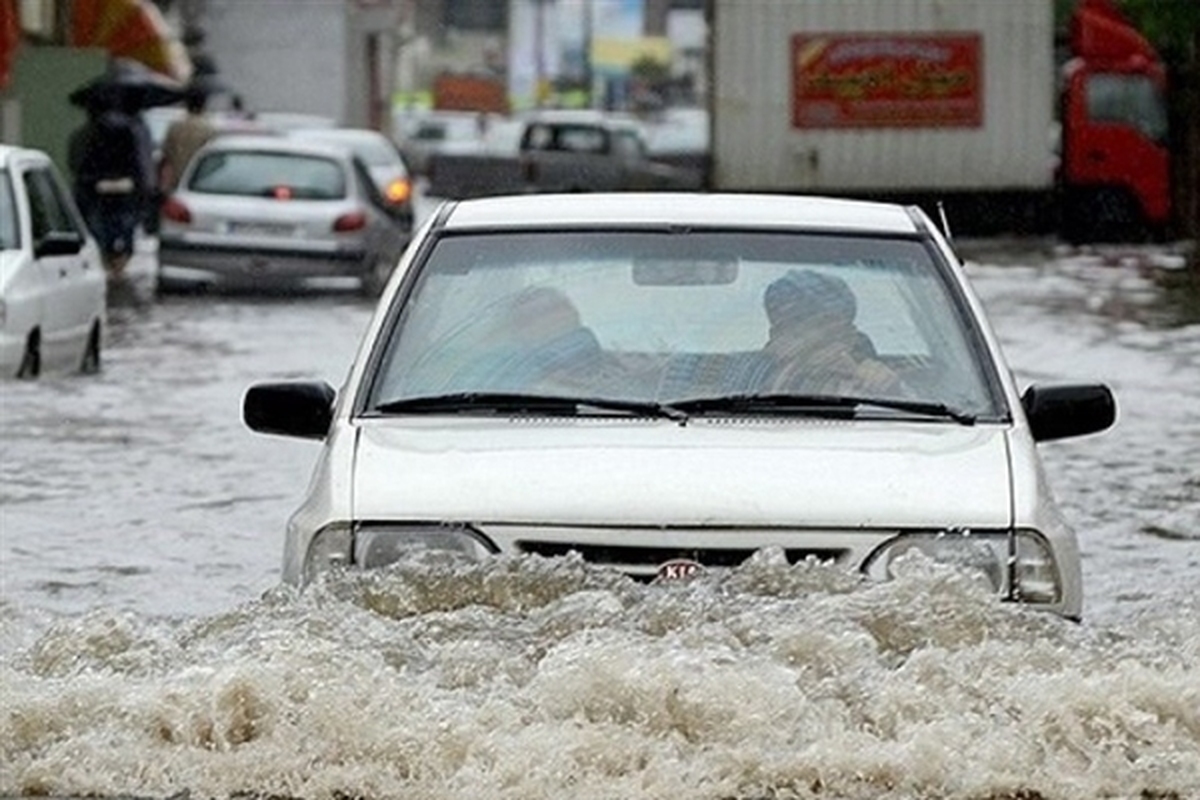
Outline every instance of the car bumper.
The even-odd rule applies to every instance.
[[[295,248],[271,246],[229,245],[191,242],[164,238],[160,241],[159,252],[160,268],[178,267],[189,273],[200,273],[216,278],[227,278],[241,280],[285,280],[318,277],[362,277],[370,265],[368,253],[360,248]]]
[[[0,376],[10,376],[15,374],[23,358],[26,345],[26,336],[5,332],[0,332]]]

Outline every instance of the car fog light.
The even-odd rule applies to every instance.
[[[475,560],[483,559],[493,551],[477,534],[467,528],[458,526],[409,526],[363,525],[355,532],[353,564],[365,569],[382,567],[400,560],[407,552],[437,550],[454,552]]]

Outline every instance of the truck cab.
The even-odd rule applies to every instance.
[[[1070,23],[1071,58],[1063,69],[1061,186],[1065,194],[1063,229],[1069,238],[1084,240],[1123,238],[1139,232],[1162,232],[1171,216],[1170,164],[1165,96],[1167,75],[1159,56],[1142,35],[1134,29],[1110,0],[1082,0]]]
[[[598,113],[568,112],[543,112],[528,120],[521,137],[519,148],[527,188],[539,192],[615,191],[698,188],[699,176],[694,177],[695,184],[688,184],[689,175],[682,170],[650,161],[641,127],[633,122]]]

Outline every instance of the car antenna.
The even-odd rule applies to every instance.
[[[947,241],[953,241],[953,236],[949,224],[944,204],[940,199],[937,203],[937,208],[943,233]]]

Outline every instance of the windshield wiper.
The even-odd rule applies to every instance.
[[[370,410],[378,414],[410,414],[476,412],[502,414],[524,413],[533,414],[554,414],[568,416],[580,415],[586,407],[604,411],[618,411],[634,415],[664,418],[682,422],[687,420],[687,414],[672,407],[654,402],[595,397],[582,397],[494,392],[460,392],[400,399],[383,403]]]
[[[965,425],[974,425],[976,416],[941,403],[898,399],[839,395],[818,395],[778,393],[770,394],[743,393],[730,395],[682,400],[671,403],[669,407],[687,413],[723,412],[748,413],[768,411],[819,415],[828,414],[839,416],[854,412],[865,405],[898,410],[920,415],[950,419]]]

